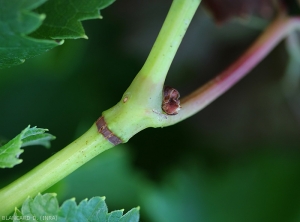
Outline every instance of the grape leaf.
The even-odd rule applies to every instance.
[[[23,147],[31,145],[40,145],[44,146],[48,148],[50,147],[50,142],[48,141],[55,139],[55,136],[44,132],[48,131],[47,129],[43,129],[34,127],[30,128],[30,126],[26,128],[18,135],[13,139],[8,142],[4,145],[0,147],[0,168],[10,168],[22,162],[21,158],[19,160],[19,156],[24,150],[20,148]]]
[[[0,68],[4,68],[23,63],[25,59],[33,57],[42,53],[60,44],[54,41],[44,40],[39,40],[25,36],[30,33],[40,26],[46,15],[39,15],[30,11],[46,1],[47,0],[0,0],[0,64]]]
[[[91,19],[101,18],[99,10],[101,10],[113,3],[116,0],[91,0],[87,1],[77,0],[50,0],[35,10],[40,13],[45,13],[47,16],[45,20],[41,26],[31,35],[38,38],[55,39],[65,39],[88,38],[85,34],[84,30],[80,21]]]
[[[232,0],[203,0],[203,3],[206,7],[210,11],[217,22],[223,22],[233,17],[244,17],[255,12],[259,13],[263,16],[269,16],[271,13],[273,9],[273,0],[238,0],[240,1]]]
[[[106,205],[104,197],[94,197],[89,200],[86,199],[81,201],[78,206],[73,198],[68,200],[64,202],[60,208],[55,194],[48,193],[43,195],[39,194],[33,199],[29,197],[25,200],[22,206],[21,211],[16,209],[14,213],[14,222],[20,221],[20,222],[24,221],[45,220],[53,220],[61,222],[69,221],[73,221],[110,222],[139,222],[139,207],[132,209],[124,215],[122,210],[113,211],[109,213]]]
[[[0,69],[5,68],[23,63],[27,59],[36,56],[64,43],[63,39],[87,38],[84,32],[84,30],[80,21],[97,18],[101,18],[99,10],[104,8],[114,2],[114,0],[91,0],[87,1],[77,0],[48,0],[0,0]],[[52,39],[60,39],[56,41]],[[31,11],[35,9],[35,12]]]
[[[41,145],[47,147],[45,148],[50,148],[50,140],[56,139],[54,138],[56,137],[48,133],[44,133],[49,130],[45,129],[33,127],[31,127],[33,128],[29,128],[24,134],[22,138],[22,147],[34,145]]]

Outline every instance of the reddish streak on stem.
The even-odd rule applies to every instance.
[[[224,71],[216,77],[186,97],[182,99],[182,109],[174,119],[170,120],[168,125],[173,124],[192,115],[205,107],[230,88],[254,68],[260,61],[264,59],[275,46],[291,32],[297,29],[300,29],[300,18],[298,17],[290,18],[281,16],[275,20],[254,43],[243,55]]]

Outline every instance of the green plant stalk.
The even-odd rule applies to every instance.
[[[274,48],[280,41],[290,33],[300,29],[300,18],[280,18],[273,23],[251,47],[247,50],[243,56],[227,69],[218,76],[194,92],[190,95],[183,99],[182,109],[177,116],[168,116],[161,111],[162,91],[163,85],[169,68],[187,28],[201,0],[174,0],[165,22],[157,39],[145,64],[123,96],[120,102],[117,105],[102,113],[110,129],[125,142],[135,134],[140,131],[148,127],[160,127],[172,125],[192,115],[202,109],[215,99],[222,94],[244,76]],[[10,214],[14,207],[19,206],[27,196],[33,196],[43,191],[57,182],[97,155],[113,146],[103,136],[99,134],[94,124],[84,135],[22,177],[17,180],[6,187],[0,190],[0,202],[5,203],[0,209],[0,216]]]
[[[194,14],[200,3],[200,0],[174,0],[158,37],[145,64],[123,96],[121,101],[117,105],[106,111],[103,114],[110,130],[125,142],[139,131],[148,127],[159,127],[162,117],[161,112],[162,90],[166,75],[183,37]],[[85,163],[102,152],[114,146],[100,134],[98,132],[95,123],[86,133],[56,154],[26,174],[7,186],[0,190],[0,216],[7,215],[12,212],[14,208],[20,206],[25,199],[29,196],[34,196],[38,193],[43,191],[71,173]]]
[[[104,112],[103,115],[110,129],[120,138],[126,143],[133,135],[146,128],[151,127],[161,127],[164,119],[169,118],[161,111],[162,95],[162,91],[166,76],[184,35],[201,1],[199,0],[174,0],[162,28],[148,57],[144,65],[124,94],[120,102],[110,109]]]
[[[19,178],[7,186],[0,190],[0,216],[7,215],[13,211],[15,207],[19,207],[28,196],[33,196],[45,190],[68,175],[88,161],[99,154],[113,146],[113,145],[100,134],[98,132],[96,125],[93,125],[86,133],[63,149],[54,155],[23,176]]]

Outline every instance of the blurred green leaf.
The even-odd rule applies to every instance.
[[[52,135],[44,132],[48,131],[47,129],[43,129],[34,127],[30,128],[30,126],[26,127],[21,133],[0,148],[0,167],[3,168],[10,168],[22,162],[21,158],[19,160],[19,156],[24,150],[20,148],[23,147],[31,145],[41,145],[46,147],[50,147],[50,140],[56,139],[54,138],[56,137]]]
[[[29,197],[24,202],[22,206],[21,211],[17,209],[15,211],[14,216],[19,216],[13,221],[33,221],[37,220],[46,221],[57,220],[61,222],[66,221],[79,221],[108,222],[139,222],[139,208],[134,208],[128,212],[123,216],[123,210],[115,211],[109,213],[105,202],[105,198],[101,197],[94,197],[89,200],[86,199],[80,202],[78,206],[73,198],[64,202],[60,208],[55,194],[48,193],[43,195],[39,194],[33,199]]]

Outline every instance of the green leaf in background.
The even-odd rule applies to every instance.
[[[101,18],[99,10],[101,10],[113,3],[116,0],[91,0],[87,1],[77,0],[50,0],[41,6],[35,11],[46,14],[46,19],[36,32],[33,33],[32,36],[40,38],[50,39],[65,39],[88,38],[85,34],[84,30],[80,21],[91,19],[97,19]]]
[[[34,145],[41,145],[47,147],[45,148],[50,148],[50,140],[54,140],[55,138],[56,137],[48,133],[44,133],[49,130],[46,129],[45,129],[33,127],[27,129],[22,138],[22,147]]]
[[[56,198],[56,194],[45,194],[43,195],[39,194],[33,199],[29,197],[25,200],[20,211],[16,208],[15,211],[14,216],[23,216],[25,220],[19,220],[17,219],[13,221],[34,221],[34,216],[38,221],[42,220],[46,220],[41,218],[44,218],[54,218],[56,217],[59,210],[59,206]]]
[[[94,197],[89,200],[86,199],[80,202],[78,206],[73,198],[66,201],[62,204],[61,208],[59,208],[58,202],[55,194],[48,193],[43,195],[39,194],[33,199],[29,197],[25,201],[22,206],[21,211],[16,209],[14,214],[15,218],[14,222],[21,221],[34,221],[34,219],[40,221],[44,220],[49,221],[53,220],[61,222],[66,221],[80,221],[103,222],[139,222],[139,207],[132,209],[123,216],[123,210],[113,211],[109,213],[106,205],[104,197]]]
[[[45,2],[45,0],[0,0],[0,64],[0,68],[4,68],[23,63],[25,59],[33,57],[42,53],[60,44],[54,41],[44,40],[40,40],[28,37],[27,35],[37,29],[42,23],[46,15],[41,15],[31,12],[31,10],[37,7]]]
[[[52,135],[44,132],[48,131],[47,129],[43,129],[34,127],[30,128],[30,126],[26,127],[21,133],[4,145],[0,147],[0,168],[10,168],[22,162],[22,160],[18,158],[20,154],[23,153],[23,149],[20,148],[23,147],[31,145],[41,145],[46,147],[50,147],[50,140],[56,139],[54,138],[56,137]]]
[[[0,69],[5,68],[23,63],[27,59],[36,56],[64,43],[63,39],[88,38],[85,34],[84,30],[80,21],[90,19],[101,18],[99,10],[104,8],[111,4],[115,0],[92,0],[88,1],[74,0],[70,1],[54,0],[0,0]],[[54,41],[49,39],[60,39],[61,41]],[[31,11],[35,9],[39,14]]]

